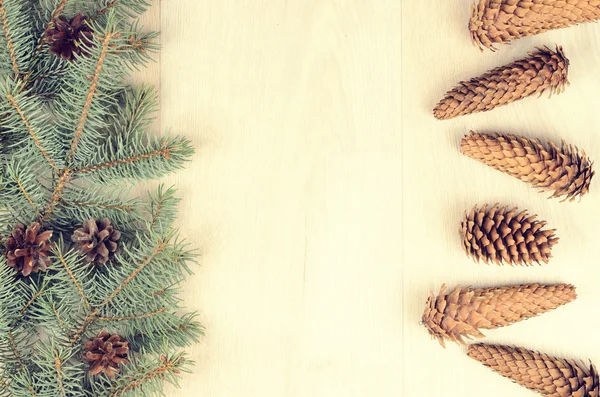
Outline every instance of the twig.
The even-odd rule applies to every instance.
[[[100,76],[108,49],[110,41],[113,36],[111,32],[107,32],[103,40],[101,52],[96,67],[88,93],[75,133],[75,135],[72,141],[69,156],[70,161],[72,161],[83,131],[83,129],[87,120],[88,114],[90,108],[97,89]]]
[[[81,285],[70,268],[67,264],[61,252],[58,249],[55,254],[67,272],[72,281],[75,285],[85,304],[88,310],[91,310],[92,308],[86,295]]]
[[[170,157],[170,151],[169,147],[163,146],[162,148],[145,154],[138,155],[103,163],[101,163],[83,168],[73,170],[73,173],[78,174],[93,172],[103,169],[115,167],[121,165],[132,163],[142,160],[154,157],[162,156],[167,159],[171,158]]]
[[[13,70],[16,76],[20,76],[20,72],[17,61],[14,45],[11,34],[9,33],[9,29],[4,1],[5,0],[0,0],[0,19],[3,26],[4,35],[5,37],[11,62]]]
[[[145,318],[149,318],[162,313],[165,312],[165,308],[161,308],[152,312],[137,315],[125,316],[103,317],[98,317],[98,320],[103,321],[123,321],[141,319]]]

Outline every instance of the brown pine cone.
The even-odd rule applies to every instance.
[[[516,61],[508,65],[494,69],[476,78],[460,82],[458,86],[448,92],[432,111],[437,119],[444,120],[467,114],[489,111],[495,108],[536,94],[540,95],[548,89],[552,93],[561,93],[569,83],[567,78],[569,62],[565,56],[561,47],[557,46],[555,52],[546,47],[539,48],[528,57]]]
[[[108,219],[105,218],[101,220],[91,219],[84,222],[82,227],[75,230],[72,236],[72,241],[75,242],[80,253],[86,256],[85,260],[89,263],[95,263],[99,265],[104,265],[115,255],[117,255],[120,251],[118,243],[122,234],[117,230],[114,227]]]
[[[98,336],[89,340],[84,343],[84,353],[83,360],[90,364],[89,375],[97,375],[104,372],[108,377],[113,378],[120,372],[120,364],[129,364],[128,355],[129,349],[128,342],[116,334],[112,335],[105,331],[101,331]]]
[[[51,260],[49,256],[52,243],[50,242],[53,232],[49,230],[40,233],[41,227],[40,223],[35,222],[26,227],[22,224],[17,224],[5,243],[7,262],[8,266],[12,267],[24,276],[28,276],[39,271],[45,271],[51,264]]]
[[[44,42],[50,46],[49,52],[60,58],[71,61],[73,60],[76,54],[81,55],[83,50],[82,46],[89,47],[93,44],[93,31],[88,23],[89,18],[79,13],[69,20],[62,16],[54,19],[48,28],[44,33]]]
[[[600,17],[600,3],[596,0],[574,0],[568,1],[546,0],[479,0],[478,4],[472,4],[469,28],[473,43],[483,50],[483,46],[495,51],[494,44],[500,43],[504,44],[523,37],[539,34],[549,30],[563,28],[586,22],[597,21]]]
[[[458,344],[465,344],[463,338],[480,338],[485,336],[479,329],[493,329],[509,325],[541,314],[575,300],[577,296],[575,286],[564,284],[549,285],[537,284],[529,284],[505,287],[473,289],[457,287],[447,295],[447,287],[443,285],[437,297],[431,294],[427,301],[425,310],[422,317],[422,322],[432,337],[436,339],[445,347],[445,341],[452,341]]]
[[[522,348],[498,345],[474,344],[468,347],[468,355],[501,375],[510,379],[514,382],[531,390],[543,395],[553,397],[598,397],[600,393],[600,380],[595,366],[590,363],[589,368],[584,364],[575,361],[557,358]]]
[[[553,191],[552,197],[564,197],[564,200],[573,200],[577,197],[581,197],[589,191],[589,186],[594,173],[591,163],[584,153],[580,154],[577,148],[563,144],[560,148],[551,142],[544,145],[539,141],[509,134],[482,134],[471,131],[471,135],[465,136],[461,143],[461,152],[472,158],[539,188],[543,191]]]
[[[552,246],[558,243],[558,237],[554,236],[555,229],[543,229],[547,222],[535,220],[536,215],[530,216],[526,210],[518,212],[516,207],[509,210],[506,206],[501,207],[497,204],[490,208],[486,204],[480,210],[476,205],[467,215],[466,211],[460,225],[459,232],[461,236],[463,248],[468,256],[478,262],[482,261],[487,264],[494,263],[498,265],[507,264],[514,265],[529,266],[535,263],[547,263],[551,255]]]

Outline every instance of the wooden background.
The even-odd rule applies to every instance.
[[[559,203],[510,178],[460,155],[458,141],[470,129],[514,133],[576,144],[594,159],[599,157],[600,25],[590,24],[522,40],[495,53],[473,48],[466,27],[471,0],[162,0],[145,16],[146,26],[161,29],[163,50],[157,63],[137,77],[161,86],[161,110],[157,128],[191,136],[198,150],[191,165],[166,181],[177,185],[182,199],[180,225],[183,234],[203,251],[201,265],[185,287],[188,308],[200,311],[207,335],[189,352],[196,363],[194,374],[184,376],[180,390],[168,389],[167,396],[263,397],[338,396],[528,396],[532,393],[493,374],[466,356],[464,347],[450,346],[444,351],[418,323],[428,294],[442,284],[484,286],[531,282],[570,282],[578,286],[579,300],[544,316],[490,333],[487,342],[513,343],[557,355],[600,362],[597,276],[600,254],[598,235],[600,189],[595,187],[580,203]],[[442,122],[434,119],[430,110],[453,84],[525,55],[533,46],[561,44],[571,61],[569,89],[554,98],[530,99],[487,113]],[[555,227],[560,238],[549,266],[528,268],[490,267],[473,263],[462,253],[456,229],[463,210],[488,201],[528,208]]]

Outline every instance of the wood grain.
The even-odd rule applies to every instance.
[[[191,308],[199,310],[207,331],[205,339],[190,351],[197,363],[194,374],[185,377],[180,391],[170,390],[168,396],[354,396],[398,394],[401,387],[401,249],[400,8],[399,1],[304,1],[167,0],[162,2],[161,127],[192,137],[198,151],[191,166],[169,181],[176,183],[183,198],[180,228],[203,252],[201,267],[187,285],[185,298]]]
[[[427,396],[446,395],[527,396],[531,393],[503,379],[467,357],[465,349],[451,346],[444,351],[418,323],[428,293],[442,283],[481,286],[541,281],[575,283],[580,299],[552,313],[489,333],[488,342],[513,343],[552,354],[600,361],[600,353],[592,348],[600,321],[594,314],[600,294],[594,286],[600,249],[595,242],[600,211],[597,205],[600,192],[592,182],[591,193],[578,203],[551,201],[524,184],[459,154],[459,139],[470,129],[514,133],[576,144],[593,159],[600,156],[598,139],[600,78],[600,25],[590,24],[517,41],[495,53],[481,52],[471,45],[467,29],[469,0],[345,0],[302,1],[164,0],[154,6],[147,20],[162,30],[159,72],[143,72],[161,86],[161,111],[157,127],[192,137],[198,152],[188,168],[165,181],[179,187],[182,233],[203,251],[201,265],[185,287],[185,299],[190,309],[199,311],[208,335],[189,352],[196,363],[195,372],[184,376],[180,389],[168,388],[167,396]],[[554,98],[529,99],[491,112],[441,122],[434,119],[430,110],[453,84],[525,55],[533,46],[561,44],[571,61],[571,87]],[[473,263],[461,252],[457,229],[463,210],[486,202],[518,205],[540,215],[556,228],[561,240],[549,265],[525,269],[492,267]]]

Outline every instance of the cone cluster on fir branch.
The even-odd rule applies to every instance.
[[[41,225],[35,222],[26,227],[22,224],[17,224],[8,238],[5,243],[7,262],[8,266],[14,268],[17,272],[23,276],[28,276],[32,273],[36,273],[40,271],[45,271],[51,263],[50,254],[50,249],[52,245],[50,239],[53,233],[51,230],[41,231]]]
[[[526,210],[520,211],[515,207],[511,209],[505,206],[501,207],[497,204],[489,208],[486,203],[482,208],[473,207],[469,213],[465,213],[459,229],[463,248],[467,255],[476,261],[482,261],[487,264],[494,263],[498,265],[508,264],[512,265],[529,266],[535,264],[548,263],[553,245],[558,244],[558,237],[554,236],[555,229],[545,229],[546,222],[536,220],[536,215],[529,215]]]
[[[555,52],[546,47],[538,49],[527,57],[516,61],[505,66],[494,69],[476,78],[460,82],[457,87],[449,91],[433,110],[434,116],[438,119],[443,120],[473,113],[488,111],[500,106],[522,99],[535,94],[540,95],[547,90],[551,93],[561,93],[568,83],[568,70],[569,62],[563,52],[562,47],[558,46]]]
[[[561,197],[565,200],[574,200],[589,192],[589,186],[594,175],[592,164],[584,153],[580,153],[577,148],[563,143],[560,148],[550,141],[545,145],[539,141],[509,134],[484,134],[472,132],[464,137],[461,143],[461,153],[532,185],[543,191],[552,191],[552,197]]]
[[[600,381],[596,367],[592,364],[588,366],[574,361],[557,358],[522,348],[498,345],[474,344],[468,347],[468,355],[503,376],[508,378],[522,386],[546,396],[557,397],[598,397],[600,393]]]
[[[545,32],[549,30],[563,28],[586,22],[596,21],[600,19],[600,3],[596,0],[572,0],[568,1],[548,0],[479,0],[478,4],[472,4],[469,28],[473,43],[483,50],[484,47],[495,50],[494,44],[505,44],[520,38]]]
[[[542,284],[528,284],[505,287],[472,289],[457,287],[449,294],[444,284],[437,296],[431,295],[427,301],[425,310],[422,316],[422,322],[432,337],[438,340],[441,345],[445,347],[445,341],[451,341],[460,344],[465,344],[464,338],[480,338],[485,336],[479,329],[493,329],[509,325],[538,315],[575,300],[577,296],[574,286],[567,284],[546,285]]]

